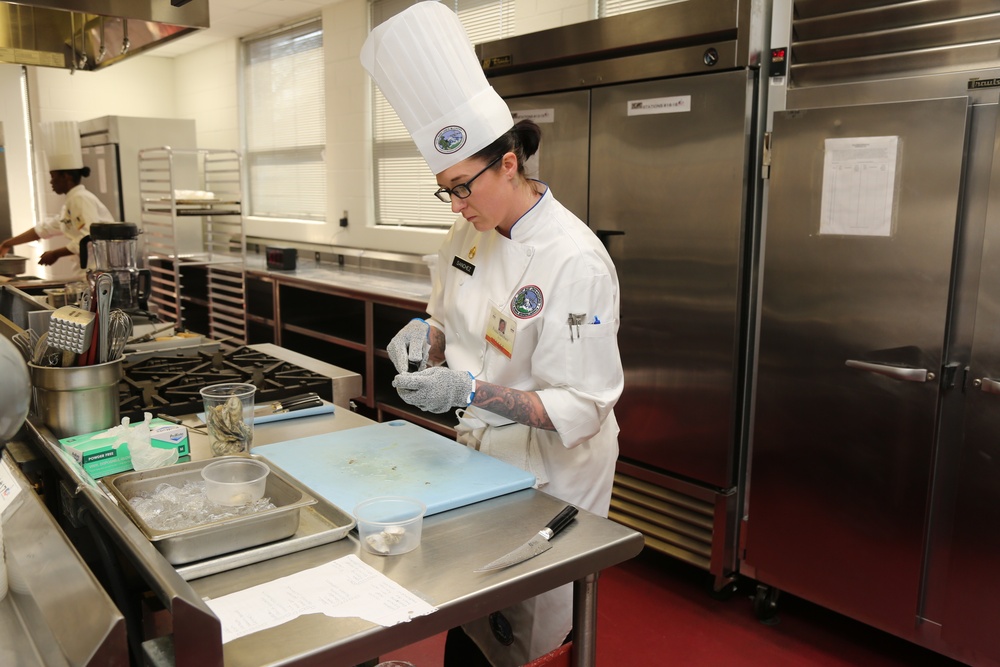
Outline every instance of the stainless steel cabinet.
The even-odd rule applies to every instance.
[[[975,303],[975,325],[965,387],[964,436],[958,460],[956,483],[957,495],[953,514],[954,526],[946,553],[948,563],[941,634],[945,642],[971,655],[1000,661],[1000,641],[997,636],[997,620],[1000,616],[1000,600],[995,593],[1000,587],[1000,514],[1000,351],[1000,299],[997,291],[1000,286],[1000,127],[997,123],[997,106],[993,103],[994,132],[991,178],[982,246],[981,271],[977,281],[979,289]]]
[[[919,101],[792,110],[775,113],[761,295],[758,367],[747,514],[745,564],[759,580],[907,637],[913,633],[918,613],[942,371],[944,360],[969,111],[967,97]],[[895,207],[888,235],[825,233],[821,227],[823,186],[837,176],[824,166],[828,138],[898,137],[895,185],[888,186]]]
[[[507,101],[515,121],[526,118],[534,120],[541,129],[543,138],[539,150],[526,166],[529,173],[536,169],[538,178],[550,186],[558,200],[585,223],[588,218],[590,91],[584,90],[514,98]]]
[[[746,168],[750,149],[753,72],[739,71],[614,86],[593,90],[590,226],[599,233],[615,230],[621,236],[611,237],[612,253],[621,282],[622,320],[619,338],[626,375],[625,390],[616,410],[621,426],[621,456],[721,489],[735,485],[736,400],[741,307],[741,274],[747,200]]]

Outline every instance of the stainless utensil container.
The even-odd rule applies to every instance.
[[[300,508],[317,503],[316,499],[297,487],[277,469],[268,474],[264,495],[277,507],[249,515],[229,518],[183,529],[168,531],[157,530],[148,525],[129,503],[129,499],[141,493],[151,493],[162,483],[181,488],[187,482],[202,482],[201,469],[210,463],[223,459],[215,458],[154,469],[114,475],[102,480],[122,509],[169,562],[175,565],[197,561],[222,554],[241,550],[290,537],[298,529]]]
[[[122,360],[118,359],[104,364],[74,367],[51,367],[28,364],[32,386],[33,412],[59,439],[107,429],[120,423],[118,384],[123,377]]]

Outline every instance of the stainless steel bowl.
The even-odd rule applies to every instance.
[[[25,273],[27,258],[14,255],[8,255],[4,257],[0,257],[0,275],[5,276],[15,276]]]

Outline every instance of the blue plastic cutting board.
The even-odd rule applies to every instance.
[[[350,513],[360,501],[376,496],[397,495],[418,498],[427,505],[427,516],[530,487],[536,482],[532,474],[471,449],[443,436],[408,422],[398,420],[252,448],[253,453],[272,462],[332,503]]]

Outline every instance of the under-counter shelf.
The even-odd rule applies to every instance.
[[[282,330],[293,329],[305,334],[313,331],[319,336],[330,336],[349,345],[359,345],[361,350],[367,345],[366,320],[366,301],[327,292],[310,290],[297,286],[278,284],[280,310],[278,318]]]
[[[413,318],[425,317],[425,300],[408,295],[430,291],[421,277],[410,280],[390,274],[377,281],[378,273],[372,271],[373,281],[360,280],[359,276],[368,277],[370,273],[353,274],[342,267],[333,266],[327,271],[319,265],[308,267],[305,271],[277,272],[249,270],[246,281],[248,330],[252,339],[275,343],[360,374],[364,385],[363,394],[354,398],[361,412],[379,420],[383,412],[393,418],[400,417],[447,435],[453,435],[453,417],[449,415],[426,415],[403,403],[391,385],[396,372],[389,360],[385,349],[392,337]],[[385,284],[402,284],[406,289],[400,293],[386,293]],[[369,292],[357,286],[369,283],[375,287]]]

